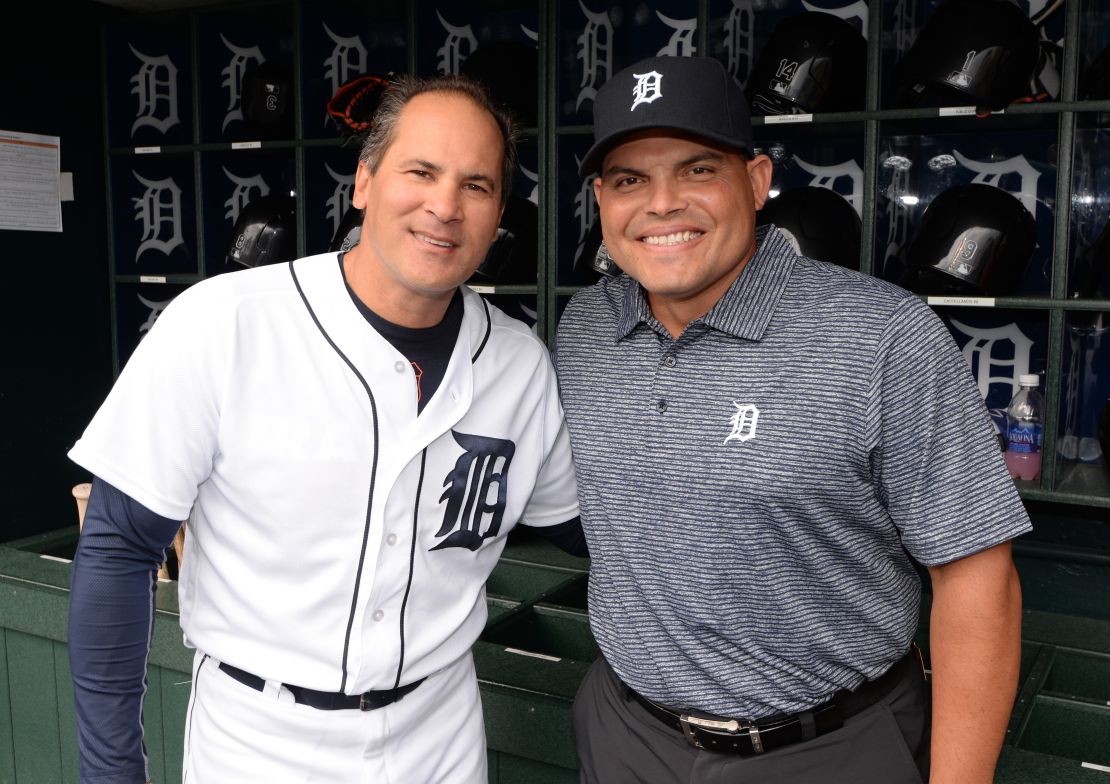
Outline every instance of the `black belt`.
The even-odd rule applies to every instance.
[[[407,685],[393,689],[369,691],[361,694],[349,695],[341,693],[325,692],[287,684],[281,684],[294,695],[295,702],[321,710],[358,709],[364,711],[374,710],[395,703],[418,687],[424,681],[421,679]],[[220,663],[219,668],[228,675],[239,682],[259,692],[264,690],[265,680],[226,663]]]
[[[677,712],[655,703],[627,687],[629,695],[636,700],[652,715],[667,725],[682,732],[689,744],[699,749],[749,756],[763,753],[791,744],[811,739],[840,728],[846,718],[860,712],[888,695],[900,681],[916,669],[923,673],[919,651],[912,646],[908,654],[875,680],[866,682],[853,691],[843,690],[827,702],[798,714],[773,716],[755,721],[722,717],[695,711]]]

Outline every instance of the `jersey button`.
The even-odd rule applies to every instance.
[[[373,613],[372,617],[374,621],[381,621],[384,617],[384,612],[379,609]]]
[[[397,535],[392,533],[386,537],[386,543],[391,546],[395,545],[397,541]]]
[[[394,366],[395,372],[401,373],[405,371],[406,367],[405,363],[402,361],[397,361]]]

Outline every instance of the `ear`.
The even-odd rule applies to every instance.
[[[367,200],[367,192],[373,175],[370,172],[366,164],[360,161],[357,166],[354,186],[351,199],[352,205],[358,209],[365,209]]]
[[[593,188],[596,202],[600,206],[601,203],[602,183],[603,182],[601,177],[595,177],[593,184]]]
[[[747,167],[753,191],[754,210],[762,209],[766,201],[772,178],[773,165],[771,159],[765,155],[758,155],[747,163]]]

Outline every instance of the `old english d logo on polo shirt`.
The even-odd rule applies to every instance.
[[[633,102],[629,111],[635,110],[639,104],[649,104],[662,97],[661,88],[661,82],[663,75],[654,70],[643,74],[633,74],[637,81],[633,88]]]
[[[724,445],[733,440],[744,442],[755,437],[759,414],[757,407],[753,404],[742,404],[734,401],[733,404],[736,410],[730,418],[731,432],[725,439]]]

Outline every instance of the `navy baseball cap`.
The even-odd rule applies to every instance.
[[[618,72],[599,89],[594,102],[594,143],[580,165],[579,174],[583,177],[598,171],[607,152],[625,136],[638,131],[657,128],[686,132],[752,156],[754,147],[748,105],[743,93],[718,60],[704,57],[651,57]]]

